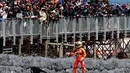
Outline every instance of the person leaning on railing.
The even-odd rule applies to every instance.
[[[39,10],[40,17],[41,18],[39,18],[41,23],[46,24],[48,23],[47,18],[47,14],[45,8],[41,8],[40,12]]]
[[[42,21],[42,19],[48,21],[49,23],[51,19],[55,20],[57,20],[61,17],[60,16],[62,17],[62,13],[65,17],[78,17],[82,16],[80,17],[89,16],[114,16],[130,14],[130,3],[125,4],[121,5],[120,4],[114,5],[115,4],[110,5],[109,2],[109,0],[105,2],[99,1],[98,0],[96,4],[86,3],[82,4],[77,2],[69,3],[66,2],[65,5],[63,1],[63,4],[62,4],[58,2],[56,4],[52,5],[52,4],[48,2],[50,1],[45,1],[45,3],[41,4],[41,3],[37,1],[38,2],[28,0],[27,2],[25,1],[20,2],[15,0],[16,1],[11,0],[10,2],[12,3],[8,4],[6,2],[0,3],[0,13],[4,11],[5,11],[6,7],[9,7],[7,18],[16,18],[16,15],[18,12],[20,8],[20,11],[22,11],[23,17],[28,18],[37,18],[39,17],[37,13],[42,12],[42,8],[45,7],[46,7],[45,10],[46,12],[45,19],[43,19],[43,16],[40,16],[40,20]],[[52,13],[52,11],[55,11],[56,9],[57,11]],[[57,13],[57,12],[59,12],[58,16]],[[56,17],[55,18],[55,19],[52,18]],[[48,19],[49,17],[50,19]],[[19,14],[18,15],[19,17]]]

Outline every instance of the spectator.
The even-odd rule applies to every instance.
[[[6,19],[8,15],[8,8],[7,8],[1,13],[2,19]]]
[[[7,6],[7,3],[3,2],[3,10],[8,9],[6,8],[10,8]]]
[[[50,18],[49,20],[58,20],[60,16],[61,17],[64,17],[62,16],[69,17],[73,17],[71,18],[75,17],[90,16],[118,16],[128,14],[130,14],[130,3],[124,4],[123,5],[117,4],[116,7],[113,3],[112,5],[109,4],[110,0],[105,0],[99,1],[101,0],[96,0],[96,2],[92,4],[90,3],[83,3],[82,0],[74,2],[69,1],[65,0],[64,1],[52,0],[53,1],[46,0],[48,1],[40,0],[12,0],[14,1],[10,0],[6,1],[2,0],[1,2],[0,0],[0,17],[2,18],[4,14],[7,14],[3,17],[6,18],[6,17],[9,18],[15,18],[21,15],[21,17],[32,18],[30,17],[38,18],[40,17],[39,12],[44,6],[47,16],[48,17],[51,17]],[[49,19],[47,18],[47,20]]]
[[[11,9],[8,11],[8,15],[7,18],[12,18],[13,17],[13,13]]]
[[[47,16],[45,8],[43,8],[39,11],[40,17],[40,21],[43,23],[47,22]]]
[[[66,17],[68,17],[69,9],[69,4],[67,2],[64,6],[65,10],[64,8],[63,11],[62,15]]]
[[[126,4],[123,4],[122,7],[122,13],[125,14],[128,12],[128,8]]]
[[[31,14],[31,8],[28,4],[26,7],[26,9],[23,14],[24,14],[25,19],[26,18],[30,18]]]
[[[13,17],[16,18],[17,13],[20,13],[21,11],[19,6],[17,5],[15,5],[14,8],[13,7],[11,11],[13,12]]]
[[[117,4],[116,7],[116,15],[118,15],[118,16],[122,14],[121,11],[122,13],[122,11],[119,4]]]
[[[127,3],[128,7],[129,10],[130,8],[130,3]]]
[[[2,10],[3,5],[1,3],[0,6],[0,16],[2,19],[3,8]]]
[[[39,18],[40,16],[39,12],[39,8],[35,5],[33,5],[33,11],[35,18]]]
[[[25,4],[21,4],[20,9],[23,13],[25,10]]]

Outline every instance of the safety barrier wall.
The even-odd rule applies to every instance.
[[[90,33],[92,32],[96,32],[96,39],[98,39],[98,33],[100,32],[104,32],[104,37],[106,37],[106,32],[109,31],[117,31],[117,36],[119,39],[119,34],[122,30],[125,31],[125,38],[127,35],[127,33],[130,29],[130,17],[128,16],[124,16],[120,17],[94,17],[78,18],[62,18],[60,19],[56,22],[51,22],[47,25],[45,24],[41,24],[39,20],[37,19],[28,18],[22,19],[6,19],[1,22],[0,23],[0,37],[3,37],[4,41],[3,45],[5,45],[6,37],[13,36],[14,41],[16,40],[16,36],[21,36],[22,40],[24,38],[22,37],[27,35],[31,36],[31,43],[33,43],[33,35],[40,35],[41,40],[43,37],[49,39],[51,37],[55,37],[57,40],[58,42],[58,35],[61,34],[65,34],[65,38],[67,38],[67,34],[69,34],[70,33],[75,35],[75,33],[80,33],[80,36],[82,36],[82,33],[88,33],[88,37],[90,40]],[[41,42],[42,44],[42,39]],[[16,44],[15,42],[14,45]]]

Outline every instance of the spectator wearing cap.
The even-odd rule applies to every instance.
[[[122,4],[122,8],[121,6],[122,10],[122,13],[125,14],[128,12],[128,8],[126,4]]]
[[[7,3],[3,2],[3,10],[8,9],[6,8],[10,8],[7,6]]]
[[[49,19],[50,17],[50,21],[54,22],[58,20],[58,14],[59,14],[59,10],[52,10],[54,11],[51,11],[50,15]],[[57,11],[58,12],[55,12]]]

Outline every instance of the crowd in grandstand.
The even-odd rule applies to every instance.
[[[72,2],[72,0],[58,0],[60,1],[54,0],[45,0],[47,1],[41,0],[0,0],[0,16],[2,19],[11,18],[29,18],[40,18],[41,21],[48,20],[58,20],[60,16],[61,17],[76,17],[93,16],[118,16],[128,14],[130,14],[130,3],[124,4],[123,5],[117,4],[111,4],[110,5],[109,0],[105,0],[101,1],[97,0],[96,1],[95,3],[85,2],[82,1],[84,0],[77,0]]]

